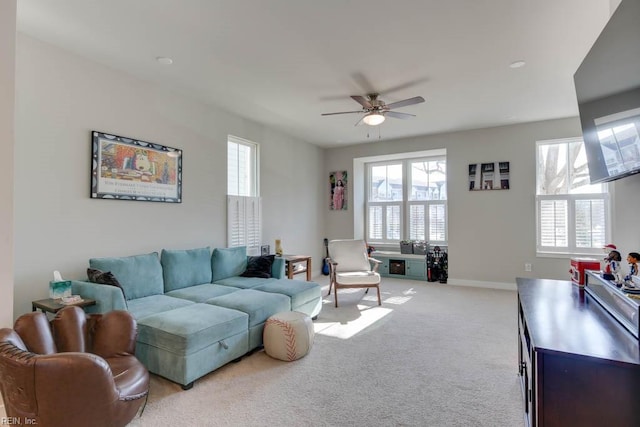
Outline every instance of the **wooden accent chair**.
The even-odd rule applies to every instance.
[[[367,294],[370,288],[376,288],[378,301],[378,305],[381,305],[380,288],[381,277],[377,271],[381,261],[375,259],[368,256],[366,243],[362,240],[331,240],[328,245],[328,251],[329,255],[328,260],[330,268],[330,279],[329,296],[331,293],[331,289],[334,288],[335,307],[338,307],[338,289],[347,288],[367,288],[366,292]]]

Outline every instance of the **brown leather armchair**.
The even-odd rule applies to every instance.
[[[54,426],[124,426],[132,420],[145,400],[149,389],[149,372],[134,356],[137,326],[133,317],[127,311],[114,311],[99,315],[86,315],[81,308],[69,306],[61,309],[50,323],[44,313],[35,312],[22,315],[16,321],[13,329],[6,328],[0,329],[0,386],[7,416],[24,424],[33,424],[41,427]]]

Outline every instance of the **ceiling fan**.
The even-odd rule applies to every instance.
[[[350,97],[363,106],[362,110],[330,113],[323,113],[322,116],[357,113],[366,114],[356,123],[356,127],[361,121],[368,125],[373,126],[378,125],[384,122],[386,116],[401,119],[408,119],[416,116],[408,113],[393,111],[393,109],[425,102],[424,97],[418,96],[387,104],[377,97],[380,95],[376,93],[370,93],[366,98],[362,96],[352,96]]]

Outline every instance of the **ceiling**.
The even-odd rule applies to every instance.
[[[326,147],[573,116],[578,114],[572,76],[610,16],[610,0],[235,0],[18,0],[18,31],[106,65],[256,121],[312,143]],[[427,102],[397,109],[418,116],[409,120],[388,119],[379,127],[354,126],[362,115],[354,114],[321,117],[321,113],[357,110],[361,108],[349,95],[363,95],[377,91],[386,104],[421,95]],[[173,58],[173,65],[160,65],[156,57]],[[527,61],[524,67],[512,69],[508,65],[517,60]]]

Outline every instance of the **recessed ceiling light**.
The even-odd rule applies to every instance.
[[[157,62],[164,65],[170,65],[174,62],[173,61],[171,58],[167,57],[156,57]]]
[[[515,61],[510,64],[509,67],[514,69],[519,68],[520,68],[526,65],[526,62],[522,60],[517,60],[519,61]]]

